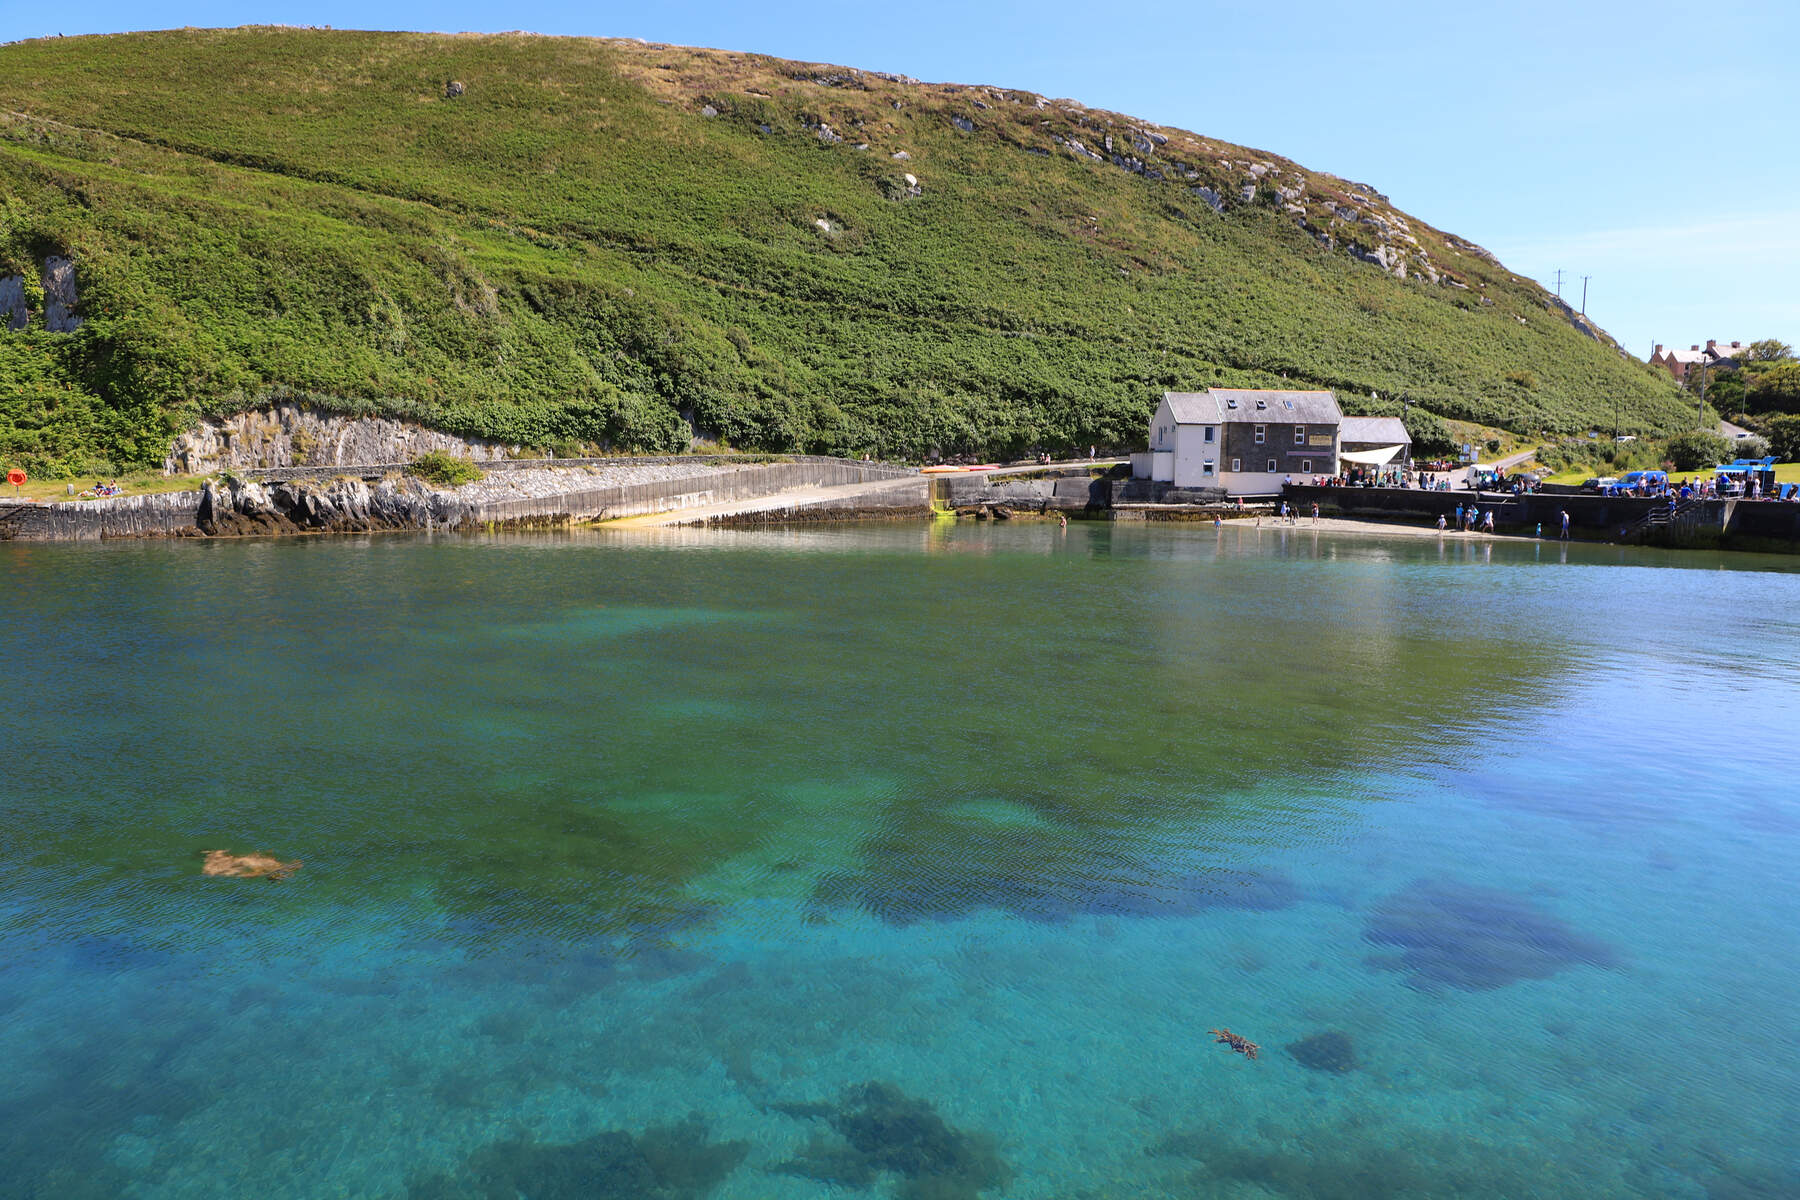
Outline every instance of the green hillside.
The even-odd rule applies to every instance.
[[[446,36],[255,28],[46,40],[0,47],[0,276],[20,277],[28,327],[0,334],[0,457],[52,472],[159,461],[171,436],[202,411],[229,412],[295,394],[344,411],[401,413],[458,433],[545,445],[671,450],[697,436],[738,447],[902,456],[1138,445],[1161,390],[1288,380],[1338,388],[1350,409],[1421,411],[1530,432],[1611,428],[1617,405],[1629,430],[1686,427],[1692,412],[1669,383],[1480,251],[1395,210],[1376,192],[1271,155],[1018,90],[948,85],[726,52],[530,35]],[[70,333],[46,330],[42,272],[51,256],[73,260],[81,325]]]

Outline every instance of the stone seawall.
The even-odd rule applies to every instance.
[[[546,486],[540,478],[532,493],[495,495],[495,487],[477,482],[457,489],[437,489],[395,471],[375,477],[360,469],[339,470],[323,480],[311,474],[269,485],[252,479],[209,481],[203,491],[0,508],[0,540],[81,540],[124,537],[214,535],[273,535],[304,532],[348,532],[381,529],[544,525],[665,512],[735,500],[771,496],[790,489],[888,480],[921,482],[915,472],[888,464],[809,458],[804,460],[683,470],[680,459],[651,464],[628,459],[640,474],[660,476],[619,483],[631,466],[600,472],[569,468],[568,487]],[[607,478],[603,487],[587,482]],[[545,463],[532,466],[542,475]]]

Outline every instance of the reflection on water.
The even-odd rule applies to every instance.
[[[1258,1196],[1785,1195],[1800,1177],[1789,1131],[1800,1119],[1788,870],[1800,824],[1794,791],[1763,771],[1792,741],[1800,579],[1728,558],[1580,546],[1334,536],[1311,531],[1044,524],[722,533],[688,530],[517,538],[396,537],[209,545],[1,546],[18,599],[4,659],[46,699],[0,712],[9,786],[0,806],[0,1060],[15,1065],[0,1102],[0,1196],[691,1196]],[[286,880],[203,877],[202,852],[220,848],[306,863]],[[1755,1054],[1672,1054],[1670,1030],[1743,1043]],[[1253,1063],[1203,1033],[1227,1025],[1266,1047]]]

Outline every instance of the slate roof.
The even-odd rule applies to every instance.
[[[1344,419],[1331,391],[1300,391],[1212,388],[1205,392],[1165,392],[1164,397],[1177,424],[1212,424],[1236,422],[1338,425]]]
[[[1412,444],[1401,418],[1392,417],[1353,417],[1347,416],[1342,419],[1340,430],[1340,441],[1342,445],[1361,444],[1384,446]]]
[[[1169,405],[1175,421],[1179,424],[1220,424],[1222,405],[1207,392],[1164,392],[1164,399]]]

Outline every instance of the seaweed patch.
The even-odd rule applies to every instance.
[[[471,1155],[460,1173],[442,1173],[408,1184],[408,1200],[579,1200],[701,1200],[742,1163],[750,1147],[743,1141],[711,1143],[705,1123],[696,1113],[677,1125],[650,1127],[638,1136],[620,1130],[606,1131],[576,1143],[543,1145],[525,1138],[488,1145]]]
[[[833,1134],[814,1133],[799,1158],[780,1165],[779,1170],[839,1187],[868,1188],[885,1175],[897,1177],[893,1195],[899,1200],[977,1200],[983,1190],[1004,1187],[1011,1175],[989,1135],[958,1130],[946,1123],[929,1102],[910,1097],[889,1083],[870,1082],[845,1089],[836,1104],[793,1104],[776,1106],[779,1111],[801,1119],[826,1121]]]
[[[1613,966],[1617,959],[1608,946],[1578,933],[1556,916],[1514,893],[1443,880],[1424,880],[1388,898],[1369,916],[1363,937],[1372,944],[1398,948],[1400,954],[1369,959],[1373,966],[1406,973],[1414,985],[1427,990],[1448,986],[1464,990],[1492,990],[1521,980],[1548,978],[1563,969],[1579,965]]]

